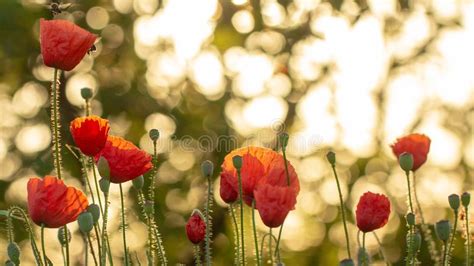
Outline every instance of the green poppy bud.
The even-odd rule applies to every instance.
[[[87,208],[87,212],[88,212],[92,214],[94,224],[96,224],[98,221],[100,217],[100,207],[96,204],[90,204]]]
[[[280,144],[283,150],[286,149],[286,148],[288,144],[289,135],[286,133],[284,132],[280,134],[279,135]]]
[[[133,187],[138,190],[140,191],[143,188],[144,184],[144,179],[143,175],[141,175],[132,180]]]
[[[8,256],[10,260],[16,264],[20,264],[20,249],[18,245],[14,242],[10,242],[8,245],[7,250]]]
[[[84,100],[88,100],[92,98],[93,96],[93,94],[92,89],[86,87],[81,89],[81,95]]]
[[[399,164],[402,169],[407,172],[411,170],[412,170],[414,162],[413,159],[413,155],[409,153],[403,152],[399,157]]]
[[[202,175],[209,178],[210,177],[212,177],[214,169],[214,166],[212,162],[208,160],[205,160],[201,165],[201,169]]]
[[[64,247],[66,244],[66,236],[65,232],[64,227],[60,227],[58,230],[58,232],[57,237],[60,244]],[[67,239],[69,243],[71,240],[71,233],[69,229],[67,229]]]
[[[99,186],[101,190],[104,194],[108,194],[110,186],[110,182],[109,180],[105,178],[101,178],[99,181]]]
[[[461,201],[463,206],[466,208],[469,206],[470,202],[470,193],[466,192],[464,192],[461,196]]]
[[[450,234],[450,230],[451,230],[449,221],[447,220],[439,220],[435,225],[436,234],[439,239],[443,241],[448,241]]]
[[[413,235],[413,242],[415,250],[418,251],[421,247],[422,239],[420,233],[419,234],[418,232]]]
[[[414,226],[416,222],[415,215],[412,213],[408,213],[406,216],[406,220],[408,225],[413,226]]]
[[[239,170],[240,169],[242,168],[243,160],[242,156],[237,155],[232,158],[232,159],[234,167]]]
[[[97,165],[98,171],[101,177],[106,179],[110,179],[110,170],[108,161],[103,157],[101,156],[98,161]]]
[[[341,260],[339,263],[339,266],[354,266],[354,263],[352,259],[343,259],[345,260]]]
[[[151,129],[149,132],[149,136],[152,141],[155,142],[159,139],[160,134],[158,130],[156,129]]]
[[[358,265],[370,265],[369,261],[369,257],[365,248],[360,247],[358,251]]]
[[[77,220],[79,227],[82,233],[88,233],[93,229],[94,221],[92,214],[89,212],[87,211],[82,213],[78,216]]]
[[[452,195],[449,195],[448,199],[450,207],[454,210],[457,211],[460,205],[460,199],[459,195],[455,194],[450,194]]]
[[[326,156],[329,163],[333,166],[335,166],[336,162],[336,155],[333,151],[329,151]]]

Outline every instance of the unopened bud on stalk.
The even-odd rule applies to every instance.
[[[100,207],[96,204],[90,204],[87,208],[87,212],[91,213],[91,216],[92,214],[94,224],[96,224],[98,221],[100,217]]]
[[[212,162],[208,160],[205,160],[201,165],[201,169],[202,175],[209,178],[210,177],[212,177],[214,169],[214,166]]]
[[[64,227],[60,227],[58,230],[58,232],[57,237],[60,244],[64,247],[66,244],[66,236],[65,232]],[[71,233],[69,229],[67,229],[67,236],[68,244],[71,240]]]
[[[143,175],[141,175],[132,180],[133,187],[138,190],[141,190],[143,188],[144,184],[144,179]]]
[[[78,224],[81,232],[86,234],[90,232],[93,228],[93,225],[94,223],[92,214],[89,212],[87,211],[80,214],[77,219]]]
[[[339,264],[339,266],[354,266],[354,263],[352,259],[343,259],[345,260],[341,260]]]
[[[418,232],[413,235],[413,242],[415,250],[417,251],[421,248],[421,244],[422,240],[420,233],[419,234]]]
[[[335,166],[336,162],[336,155],[333,151],[329,151],[326,156],[329,163],[333,166]]]
[[[439,239],[443,241],[447,241],[449,239],[450,231],[450,224],[448,220],[439,220],[435,225],[436,234]]]
[[[93,96],[93,94],[92,89],[85,87],[81,89],[81,95],[84,100],[88,100],[92,98]]]
[[[466,208],[469,206],[470,202],[470,193],[466,192],[464,192],[461,196],[461,201],[463,206]]]
[[[160,134],[158,130],[156,129],[151,129],[149,132],[149,136],[152,141],[155,142],[159,139]]]
[[[108,194],[110,186],[110,182],[109,180],[105,178],[101,178],[99,181],[99,185],[100,189],[104,194]]]
[[[232,158],[232,159],[234,167],[238,170],[242,168],[243,160],[241,156],[237,155]]]
[[[102,156],[101,156],[98,161],[97,165],[98,171],[101,177],[106,179],[110,179],[110,169],[108,161]]]
[[[416,222],[415,217],[416,216],[412,213],[408,213],[406,216],[406,220],[408,225],[413,226],[414,226]]]
[[[450,207],[455,211],[457,211],[460,205],[460,199],[459,195],[455,194],[452,194],[448,196],[448,199]]]
[[[406,172],[408,172],[411,170],[412,170],[414,162],[413,159],[413,155],[409,153],[403,152],[399,157],[399,164],[402,169]]]
[[[19,265],[20,263],[20,249],[18,245],[14,242],[10,242],[8,245],[7,250],[8,256],[10,260],[14,263]]]

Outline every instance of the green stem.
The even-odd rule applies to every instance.
[[[69,233],[67,227],[67,225],[64,225],[64,233],[66,241],[65,242],[66,258],[66,266],[69,266],[70,264],[69,246]]]
[[[286,154],[286,150],[285,146],[282,146],[282,151],[285,164],[285,169],[287,184],[288,186],[292,185],[290,184],[291,180],[290,182],[290,177],[288,167],[287,159]]]
[[[443,256],[442,265],[444,266],[448,265],[446,264],[447,260],[448,246],[448,245],[447,241],[443,241],[443,245],[444,249]]]
[[[84,243],[84,247],[85,249],[84,254],[85,266],[88,266],[88,242],[89,242],[85,236],[83,237]]]
[[[229,206],[229,210],[232,217],[234,228],[234,235],[236,238],[236,253],[237,265],[240,265],[240,243],[239,230],[236,217],[234,211],[233,205],[232,202]]]
[[[45,243],[44,232],[44,225],[42,222],[41,227],[41,241],[42,251],[44,262],[45,265],[49,265],[47,260],[46,251]]]
[[[93,176],[94,179],[96,192],[98,199],[99,206],[101,213],[102,217],[104,215],[102,203],[100,195],[98,180],[96,172],[96,166],[94,162],[94,158],[92,157],[93,156],[89,157],[89,164],[90,164],[92,168]],[[91,193],[92,195],[92,190]]]
[[[89,243],[90,247],[91,253],[93,257],[95,265],[98,265],[96,257],[95,250],[92,243],[91,238],[89,232],[87,235],[87,242]]]
[[[339,197],[340,203],[340,208],[342,216],[346,241],[346,245],[348,257],[349,259],[353,258],[351,256],[349,240],[349,235],[347,227],[346,219],[345,214],[344,203],[341,189],[340,184],[336,170],[334,165],[331,164],[333,172],[335,177],[338,190]]]
[[[107,228],[108,208],[109,205],[108,200],[108,194],[104,193],[105,206],[104,207],[104,213],[102,227],[102,237],[101,235],[102,249],[103,249],[101,259],[100,265],[106,265],[106,253],[107,253],[109,260],[110,265],[113,265],[113,261],[108,240],[107,232]]]
[[[449,254],[453,248],[454,241],[456,233],[458,217],[458,210],[454,210],[454,224],[453,228],[452,235],[449,245],[447,249]],[[448,256],[447,260],[448,266],[449,264],[449,260],[450,258]]]
[[[269,250],[270,260],[270,264],[273,265],[273,261],[272,246],[272,240],[273,236],[272,233],[272,229],[270,226],[269,231],[270,236],[269,243]]]
[[[98,251],[98,255],[99,259],[101,258],[102,248],[101,249],[100,236],[101,236],[100,231],[100,227],[99,229],[97,222],[94,226],[94,229],[96,237]],[[97,262],[96,263],[97,265]]]
[[[34,233],[29,222],[29,220],[28,216],[25,211],[21,208],[16,206],[12,206],[14,207],[10,207],[7,213],[7,219],[9,219],[13,218],[18,219],[24,222],[27,230],[29,234],[30,242],[32,249],[36,262],[37,265],[42,266],[43,264],[40,253],[37,246]],[[15,211],[20,213],[20,216],[13,215]],[[1,210],[2,214],[5,212]]]
[[[279,248],[280,250],[280,245],[281,237],[284,223],[284,221],[280,227],[278,236],[275,249],[275,256],[280,253]],[[279,254],[277,257],[278,262],[281,263],[281,260]]]
[[[374,230],[373,233],[373,234],[376,240],[378,245],[379,245],[379,249],[381,258],[385,261],[386,265],[388,266],[390,265],[384,254],[384,253],[382,249],[382,245],[380,240]]]
[[[211,251],[210,247],[211,237],[211,218],[210,209],[212,197],[212,186],[210,177],[207,178],[208,188],[207,194],[206,211],[205,209],[206,217],[206,230],[205,243],[205,247],[206,265],[210,266],[212,264],[211,261]]]
[[[51,116],[52,114],[51,123],[52,130],[53,140],[52,138],[53,146],[53,155],[54,165],[58,179],[62,179],[61,166],[61,158],[60,135],[60,121],[59,105],[58,107],[59,101],[59,88],[58,83],[59,85],[58,74],[59,70],[55,68],[54,73],[51,92]]]
[[[241,235],[240,240],[241,238],[241,244],[242,264],[245,265],[246,258],[245,257],[245,250],[244,231],[244,224],[243,201],[243,193],[242,182],[241,173],[240,169],[237,169],[238,178],[239,184],[239,193],[240,213],[240,223],[241,229],[240,233]]]
[[[290,180],[290,178],[288,168],[288,162],[286,158],[286,148],[283,144],[282,147],[282,151],[284,160],[286,177],[287,181],[287,185],[289,186],[291,185]],[[280,254],[279,250],[280,246],[280,242],[283,228],[284,224],[284,222],[283,222],[280,227],[278,238],[275,250],[275,256],[277,253]],[[278,256],[278,262],[281,263],[281,259],[279,255]]]
[[[194,245],[194,250],[195,262],[196,266],[201,266],[202,264],[200,253],[200,246],[198,245]]]
[[[414,214],[413,204],[412,204],[411,187],[410,182],[409,171],[405,171],[407,180],[408,191],[409,203],[410,212]]]
[[[258,246],[258,239],[256,226],[255,219],[255,200],[253,200],[252,203],[252,218],[253,230],[255,246],[256,256],[257,261],[257,265],[260,266],[261,264],[261,263]]]
[[[362,265],[367,266],[368,266],[367,255],[366,255],[367,253],[365,247],[365,238],[366,234],[367,233],[363,232],[362,241],[362,248],[364,252],[362,261]]]
[[[88,99],[86,99],[85,102],[85,112],[86,116],[89,116],[91,112],[90,100]]]
[[[128,251],[126,237],[126,226],[125,211],[124,200],[122,184],[120,182],[119,186],[120,190],[121,208],[122,229],[122,234],[124,251],[125,261],[125,265],[130,265],[129,259],[128,256]]]
[[[466,232],[466,236],[467,234],[466,241],[466,265],[470,265],[470,257],[471,248],[470,244],[471,240],[469,229],[470,225],[469,220],[469,213],[468,206],[466,206],[465,209],[465,214]]]

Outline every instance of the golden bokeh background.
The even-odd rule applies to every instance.
[[[61,76],[61,106],[63,143],[73,144],[67,129],[73,117],[83,115],[84,104],[79,92],[82,87],[94,89],[93,113],[111,120],[111,134],[125,137],[151,153],[153,148],[147,132],[153,128],[160,129],[157,193],[158,222],[170,263],[192,264],[192,246],[185,238],[184,225],[192,210],[204,206],[205,180],[200,177],[199,163],[207,158],[215,163],[214,260],[216,265],[229,265],[233,260],[233,241],[230,217],[219,195],[219,166],[229,149],[252,144],[274,148],[278,131],[290,133],[288,156],[297,171],[302,185],[296,209],[288,215],[283,233],[282,256],[287,265],[334,265],[345,256],[345,242],[338,207],[337,188],[324,155],[329,149],[336,151],[343,192],[350,215],[351,245],[355,254],[357,229],[353,222],[355,206],[361,194],[368,190],[388,195],[392,204],[392,213],[388,225],[377,231],[385,254],[392,263],[403,265],[405,246],[406,180],[388,146],[398,137],[413,132],[425,133],[432,141],[428,161],[416,174],[416,186],[427,222],[432,223],[444,218],[452,218],[447,199],[451,193],[474,192],[474,1],[466,0],[332,0],[85,0],[71,1],[72,5],[60,18],[70,20],[100,36],[96,52],[87,57],[73,70]],[[26,207],[26,182],[30,176],[43,176],[53,171],[50,149],[51,135],[49,127],[49,88],[53,70],[43,65],[39,47],[39,18],[50,18],[46,0],[2,0],[0,4],[0,159],[0,209],[7,209],[11,204]],[[128,182],[124,187],[129,191],[128,238],[132,254],[145,264],[146,228],[138,216],[135,191]],[[109,230],[115,258],[120,265],[122,253],[119,217],[118,187],[112,186]],[[63,148],[67,184],[81,186],[79,163]],[[17,240],[22,248],[22,262],[28,266],[33,260],[24,229],[16,223]],[[47,230],[48,255],[56,264],[62,261],[55,230]],[[83,261],[83,245],[80,234],[76,232],[72,241],[72,254],[78,265]],[[381,263],[374,235],[366,240],[376,266]],[[458,239],[452,263],[459,263],[463,259],[462,239]],[[5,221],[1,220],[0,250],[6,248]],[[425,246],[419,255],[423,263],[429,262]],[[261,236],[268,230],[259,222]],[[6,252],[0,252],[0,261],[6,260]],[[73,223],[70,230],[77,231],[78,224]]]

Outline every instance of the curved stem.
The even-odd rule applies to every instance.
[[[122,234],[124,251],[125,261],[125,265],[130,265],[128,255],[128,251],[126,237],[126,225],[125,212],[124,199],[122,185],[120,182],[119,186],[120,190],[121,208],[122,229]]]
[[[101,249],[100,236],[101,236],[100,232],[100,228],[99,228],[97,223],[95,224],[94,225],[94,229],[96,237],[98,253],[99,260],[101,258],[102,248]],[[97,265],[97,262],[96,263]]]
[[[449,245],[447,249],[448,250],[448,254],[450,253],[453,247],[453,245],[456,233],[458,217],[458,212],[456,209],[454,212],[455,217],[454,218],[454,224],[453,228],[452,235]],[[447,262],[449,266],[449,257],[448,255]]]
[[[275,255],[276,255],[280,253],[279,248],[280,250],[280,243],[283,227],[284,223],[282,223],[282,225],[280,227],[278,236],[275,249]],[[277,256],[278,262],[281,262],[280,257],[279,255]]]
[[[465,215],[466,235],[468,236],[466,239],[466,265],[470,265],[470,259],[471,245],[470,247],[471,241],[469,229],[470,225],[469,220],[469,211],[467,205],[465,208]]]
[[[229,209],[232,217],[234,228],[234,235],[236,238],[236,253],[237,265],[240,265],[240,243],[239,230],[236,217],[234,211],[233,204],[230,204]]]
[[[108,194],[104,194],[105,205],[104,208],[104,213],[102,227],[102,234],[101,239],[103,252],[102,250],[102,253],[100,265],[106,265],[106,253],[107,253],[110,265],[113,265],[113,261],[108,240],[107,229],[108,208],[109,205],[108,200]]]
[[[93,156],[89,157],[89,163],[91,166],[93,174],[93,178],[94,178],[96,192],[98,199],[99,206],[101,213],[102,217],[104,215],[102,203],[100,195],[98,180],[96,172],[96,166],[94,162],[94,158],[92,157]],[[92,194],[92,191],[91,192]]]
[[[206,265],[211,265],[211,251],[210,247],[211,237],[211,223],[210,206],[213,204],[211,203],[212,197],[212,186],[210,177],[207,178],[208,188],[207,194],[206,211],[205,210],[206,218],[206,228],[205,243],[205,247]]]
[[[240,230],[241,235],[240,240],[241,238],[241,248],[242,260],[242,264],[245,265],[246,258],[245,257],[245,250],[244,231],[244,222],[243,204],[243,194],[242,181],[240,169],[237,170],[239,185],[239,193],[240,213],[240,218],[241,232]]]
[[[253,200],[252,203],[252,218],[253,230],[255,246],[256,256],[257,261],[257,265],[261,266],[261,263],[258,246],[258,239],[256,226],[255,219],[255,200]]]
[[[59,99],[59,86],[58,74],[59,70],[55,68],[54,73],[51,91],[51,123],[52,131],[53,140],[52,138],[53,146],[53,157],[54,165],[58,179],[62,179],[61,166],[61,158],[60,135],[60,129],[59,131],[60,126]]]
[[[25,223],[27,231],[28,231],[31,245],[34,257],[35,257],[36,263],[38,265],[42,266],[43,264],[40,253],[37,246],[34,233],[29,222],[29,220],[28,216],[25,211],[21,208],[16,206],[13,206],[8,210],[7,219],[9,219],[13,218],[21,220]],[[14,215],[15,211],[19,212],[21,217]]]
[[[45,240],[44,235],[44,224],[41,224],[41,240],[42,252],[45,266],[46,265],[48,265],[48,263],[46,253],[45,243],[44,238]]]
[[[87,241],[90,247],[91,253],[93,257],[95,265],[98,265],[95,252],[91,239],[90,235],[89,233],[85,234],[87,235]],[[86,257],[87,255],[87,250],[86,252]]]
[[[350,250],[349,237],[346,220],[345,214],[344,203],[341,189],[340,184],[337,173],[335,167],[335,165],[331,165],[335,177],[338,190],[340,204],[340,208],[342,216],[346,241],[346,246],[347,250],[348,258],[351,259],[351,254]]]
[[[376,240],[378,245],[379,245],[379,249],[381,257],[385,262],[387,266],[391,264],[387,261],[387,260],[382,249],[382,245],[380,240],[374,230],[373,233],[373,234]]]

